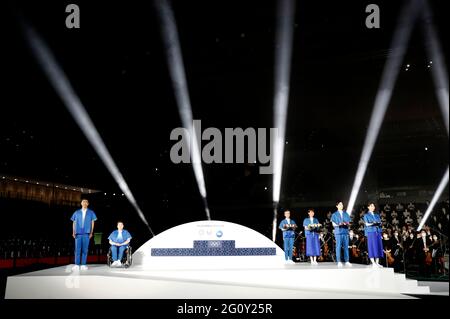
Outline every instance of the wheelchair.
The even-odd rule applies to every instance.
[[[122,267],[127,268],[131,266],[132,264],[132,247],[130,246],[128,246],[126,250],[124,252],[121,260],[122,266]],[[112,262],[113,263],[111,247],[110,247],[108,251],[107,258],[107,263],[108,267],[111,267]]]

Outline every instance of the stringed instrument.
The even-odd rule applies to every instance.
[[[394,257],[392,257],[390,250],[389,251],[385,251],[386,256],[388,265],[393,265],[395,261]]]
[[[328,240],[327,241],[323,240],[324,241],[323,248],[324,249],[321,249],[322,254],[316,259],[319,261],[323,261],[325,260],[325,256],[328,256],[329,253]]]
[[[423,249],[425,250],[425,263],[428,267],[429,266],[432,264],[432,254],[428,248]]]
[[[328,244],[326,241],[324,244],[324,256],[328,256],[329,252],[329,249]]]
[[[352,247],[351,249],[352,257],[357,258],[361,257],[360,256],[360,251],[357,247],[353,246]]]

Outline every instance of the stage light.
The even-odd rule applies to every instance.
[[[449,167],[447,167],[447,169],[429,205],[423,217],[422,218],[420,223],[416,231],[420,231],[425,224],[428,218],[435,206],[440,197],[443,192],[449,181]]]
[[[201,162],[200,145],[198,145],[198,139],[193,128],[193,121],[192,110],[189,96],[187,83],[182,56],[178,33],[175,18],[171,7],[167,0],[154,0],[161,24],[162,37],[166,51],[168,65],[177,104],[179,113],[183,127],[187,130],[192,141],[192,145],[188,145],[192,160],[192,165],[200,194],[203,200],[207,219],[211,219],[207,201],[207,194]]]
[[[80,128],[117,183],[119,187],[126,195],[129,201],[135,209],[141,219],[148,228],[153,236],[155,236],[126,182],[106,147],[92,121],[78,96],[74,91],[69,80],[57,63],[55,58],[44,42],[34,30],[28,24],[21,20],[24,32],[31,49],[39,64],[50,82],[77,124]]]
[[[449,97],[448,80],[447,69],[441,47],[433,22],[432,13],[427,1],[423,1],[423,15],[422,26],[427,54],[431,64],[435,62],[432,69],[430,64],[427,68],[431,68],[437,97],[447,131],[449,134]]]
[[[443,116],[445,126],[448,134],[449,134],[449,102],[448,79],[444,57],[438,37],[434,27],[432,13],[427,1],[423,1],[424,8],[422,24],[427,54],[430,59],[428,67],[432,69],[432,74],[439,105]],[[417,231],[419,231],[425,224],[441,195],[448,183],[449,179],[449,169],[447,166],[447,170],[442,179],[421,221]],[[435,60],[435,64],[433,68],[431,67],[431,66]]]
[[[405,6],[402,10],[396,30],[391,43],[391,52],[385,65],[373,109],[362,152],[347,207],[347,212],[351,215],[355,203],[375,145],[385,113],[389,104],[396,80],[401,67],[402,63],[412,31],[413,25],[419,11],[418,1],[413,0],[409,5]]]
[[[274,209],[272,238],[274,242],[276,238],[277,222],[277,208],[280,198],[281,181],[283,164],[285,139],[286,122],[290,84],[290,74],[294,26],[295,4],[294,0],[282,0],[278,2],[277,12],[275,48],[276,48],[275,56],[274,109],[274,127],[278,129],[278,136],[274,139],[274,143],[273,147],[274,151],[273,166],[274,164],[273,177],[273,197]]]
[[[429,150],[427,149],[429,148],[425,147],[425,151]]]

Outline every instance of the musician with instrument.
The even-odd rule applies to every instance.
[[[348,247],[349,243],[349,227],[351,220],[349,213],[343,210],[344,206],[342,201],[339,201],[336,203],[337,211],[332,214],[331,219],[332,224],[334,228],[334,233],[336,241],[335,249],[336,253],[336,259],[338,263],[338,268],[343,266],[341,259],[341,250],[344,249],[344,256],[345,266],[351,267],[352,265],[349,261],[349,251]]]
[[[408,231],[405,239],[404,240],[405,258],[405,262],[407,265],[412,264],[415,262],[415,247],[416,237],[413,231]]]
[[[394,257],[393,256],[393,251],[391,238],[389,237],[388,233],[383,233],[383,237],[382,242],[383,250],[386,258],[384,259],[382,264],[387,267],[392,266],[394,265],[395,261]]]
[[[401,262],[401,261],[403,257],[403,241],[399,234],[399,230],[394,230],[394,235],[391,239],[391,246],[393,250],[393,254],[394,262],[393,267],[394,265],[394,271],[396,271],[400,270]]]
[[[433,234],[431,238],[431,243],[429,247],[431,252],[432,252],[432,266],[431,264],[433,274],[437,274],[441,272],[443,266],[444,266],[442,262],[441,246],[440,240],[438,238],[436,234]]]
[[[383,247],[381,239],[381,234],[382,230],[381,225],[381,219],[379,215],[375,211],[375,204],[372,202],[368,204],[368,211],[363,218],[365,225],[364,231],[367,238],[367,244],[368,254],[373,268],[382,267],[379,263],[379,259],[384,257],[383,251]]]
[[[295,263],[292,259],[293,252],[293,248],[295,237],[295,230],[297,226],[296,222],[290,218],[290,212],[291,211],[287,210],[284,213],[285,219],[282,220],[279,225],[279,229],[281,229],[283,233],[283,237],[285,257],[285,262],[288,263]]]
[[[305,230],[306,240],[306,256],[309,256],[310,258],[311,265],[318,265],[317,257],[321,255],[320,250],[319,230],[321,226],[317,218],[314,218],[314,210],[309,208],[308,213],[308,217],[304,219],[303,224]]]
[[[361,255],[360,247],[361,242],[354,233],[354,231],[350,229],[349,234],[349,242],[350,258],[351,262],[360,263]]]
[[[422,236],[416,240],[416,259],[419,265],[419,274],[423,276],[431,276],[432,255],[431,246],[431,241],[428,237],[425,229],[422,229],[420,235]]]

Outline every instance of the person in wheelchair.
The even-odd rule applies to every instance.
[[[122,266],[121,260],[122,260],[124,252],[129,246],[130,241],[132,237],[128,231],[124,229],[124,225],[122,221],[117,221],[117,229],[112,232],[108,238],[111,246],[111,252],[112,262],[111,267],[118,267]]]

